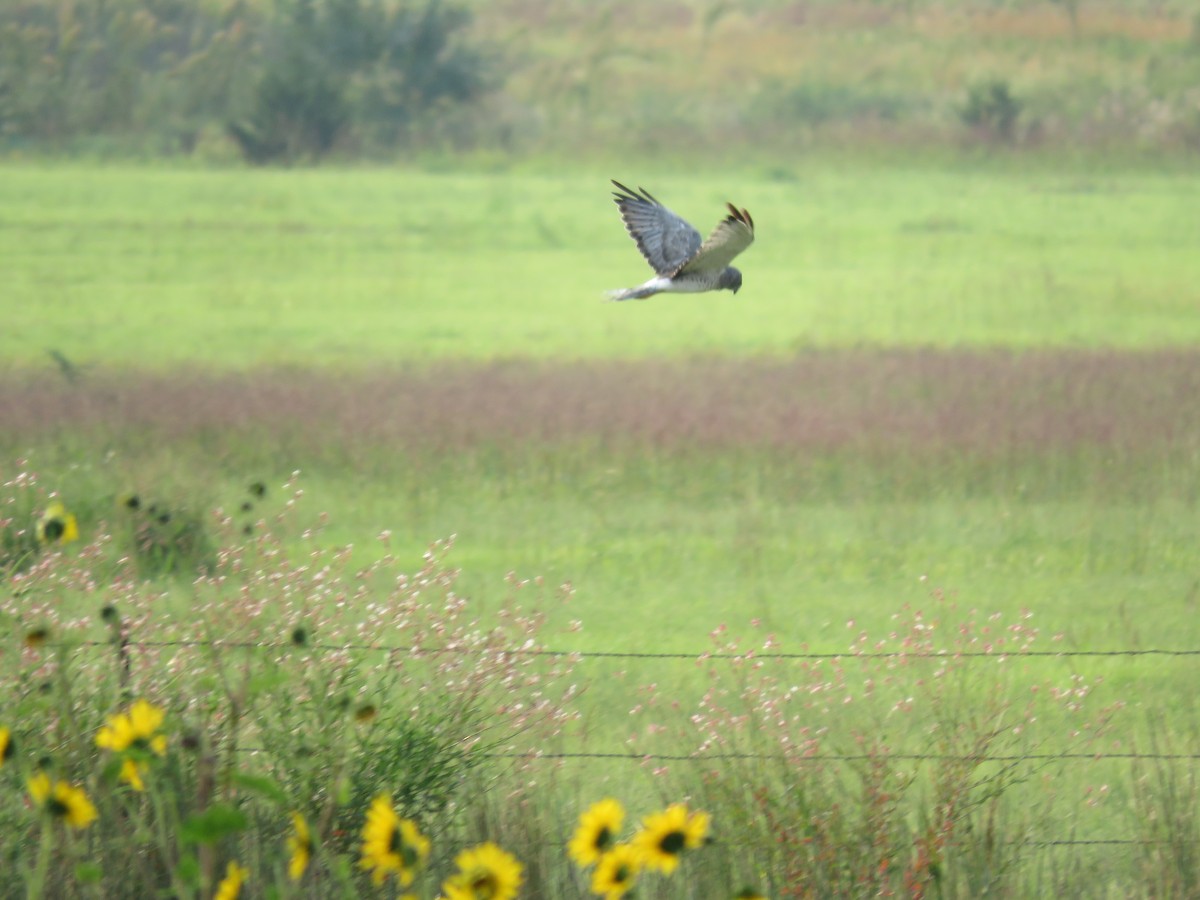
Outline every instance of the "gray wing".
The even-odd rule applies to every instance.
[[[619,189],[614,196],[627,230],[633,238],[642,254],[658,275],[673,276],[701,249],[702,239],[700,233],[686,221],[662,205],[645,190],[634,191],[613,179],[613,184]]]
[[[738,209],[728,202],[729,215],[718,224],[714,230],[694,254],[681,265],[675,274],[697,272],[722,271],[731,263],[734,258],[748,247],[754,240],[754,222],[746,209]]]

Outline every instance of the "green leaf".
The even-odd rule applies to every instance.
[[[190,853],[183,853],[181,857],[175,873],[184,884],[194,887],[198,886],[200,877],[200,870],[198,861],[195,855]]]
[[[242,773],[235,773],[232,778],[234,784],[265,797],[284,807],[289,806],[289,799],[287,795],[274,779],[266,776],[261,776]]]
[[[339,854],[333,857],[329,862],[330,867],[336,879],[344,883],[349,883],[353,877],[354,871],[350,862],[344,854]]]
[[[220,803],[215,804],[204,812],[190,817],[184,823],[181,830],[181,836],[184,842],[193,843],[210,844],[227,835],[244,829],[247,824],[247,817],[233,805]]]
[[[99,864],[92,862],[81,862],[75,866],[75,878],[78,883],[83,884],[93,884],[99,882],[103,875],[103,870]]]
[[[115,784],[118,780],[119,774],[123,765],[123,758],[119,756],[114,756],[108,760],[101,771],[101,779],[108,784]]]

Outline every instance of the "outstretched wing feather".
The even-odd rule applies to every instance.
[[[700,233],[685,220],[668,209],[642,188],[635,191],[614,180],[613,184],[620,190],[613,193],[626,227],[644,257],[658,275],[670,275],[680,270],[701,248],[702,240]]]
[[[729,214],[716,227],[695,253],[680,266],[672,275],[687,273],[718,271],[724,270],[736,256],[750,246],[754,239],[754,222],[747,210],[737,208],[727,203]]]

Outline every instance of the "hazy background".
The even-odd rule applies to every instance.
[[[9,152],[183,157],[203,161],[402,160],[462,151],[496,162],[530,158],[741,159],[786,163],[817,151],[889,154],[960,153],[985,149],[1183,156],[1200,150],[1200,14],[1186,0],[911,0],[772,2],[589,2],[566,0],[419,3],[372,0],[225,0],[63,3],[15,0],[0,10],[0,145]]]

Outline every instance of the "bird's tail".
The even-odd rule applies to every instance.
[[[647,287],[643,285],[642,287],[613,290],[607,291],[605,295],[608,300],[613,301],[637,300],[644,299],[659,292],[658,290]]]

